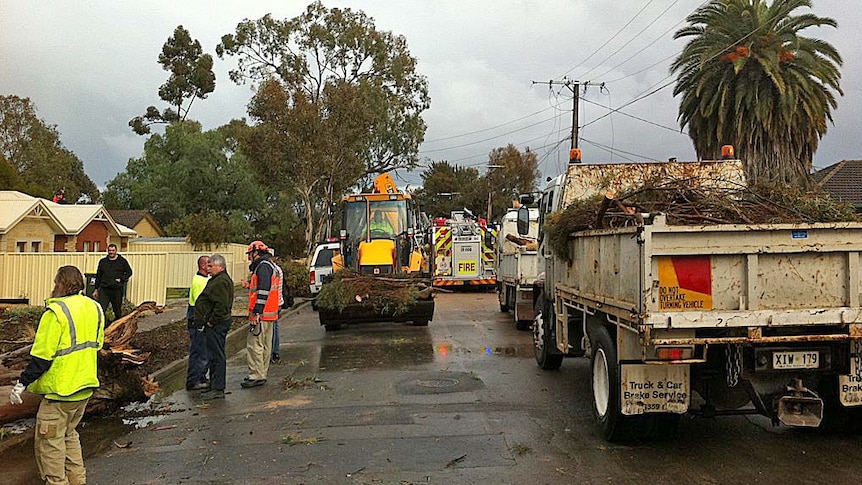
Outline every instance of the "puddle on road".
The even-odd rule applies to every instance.
[[[444,343],[435,345],[435,354],[438,361],[444,361],[453,356],[468,355],[484,355],[490,357],[533,357],[533,349],[531,345],[527,344],[512,346],[487,346],[483,348],[457,347],[447,343]]]
[[[420,365],[435,362],[444,362],[464,356],[511,357],[521,358],[534,356],[531,344],[511,346],[462,347],[447,343],[433,344],[429,341],[418,341],[407,339],[395,338],[384,341],[370,342],[330,342],[320,346],[320,359],[319,366],[321,370],[333,370],[394,369],[406,366]]]

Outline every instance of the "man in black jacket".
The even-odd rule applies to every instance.
[[[223,399],[226,385],[226,362],[225,343],[227,334],[232,322],[231,315],[234,298],[234,284],[226,270],[226,262],[224,257],[218,254],[214,254],[209,258],[208,269],[211,276],[201,294],[197,297],[194,309],[194,320],[197,325],[205,324],[204,335],[209,361],[210,389],[200,395],[203,400]]]
[[[95,280],[93,298],[97,300],[105,311],[109,302],[113,308],[114,321],[122,316],[122,304],[125,293],[125,284],[132,275],[132,270],[127,260],[117,252],[117,246],[113,244],[108,244],[108,255],[99,261]]]

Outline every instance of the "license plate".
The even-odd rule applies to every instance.
[[[819,351],[774,351],[772,361],[774,369],[814,369],[819,368]]]

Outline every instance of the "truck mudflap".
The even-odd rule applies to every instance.
[[[838,394],[840,404],[846,407],[851,407],[862,406],[862,340],[856,339],[851,341],[850,363],[849,375],[838,375]]]
[[[418,300],[405,311],[396,313],[392,311],[381,311],[366,303],[351,303],[341,311],[326,309],[320,307],[318,311],[320,323],[325,326],[327,330],[336,329],[343,325],[360,323],[383,322],[411,322],[416,326],[425,326],[433,317],[435,304],[434,298],[424,300]]]
[[[620,385],[621,412],[625,415],[637,415],[649,413],[663,413],[684,414],[689,408],[691,391],[690,386],[690,366],[686,364],[678,365],[666,365],[634,364],[620,363],[621,374]]]

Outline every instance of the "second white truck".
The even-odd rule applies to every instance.
[[[539,229],[539,210],[535,208],[528,209],[529,215],[529,229],[527,234],[519,235],[517,225],[518,209],[513,208],[508,210],[502,219],[496,246],[497,257],[496,274],[498,298],[501,312],[512,312],[518,330],[528,330],[535,316],[533,290],[540,269],[537,240]]]

